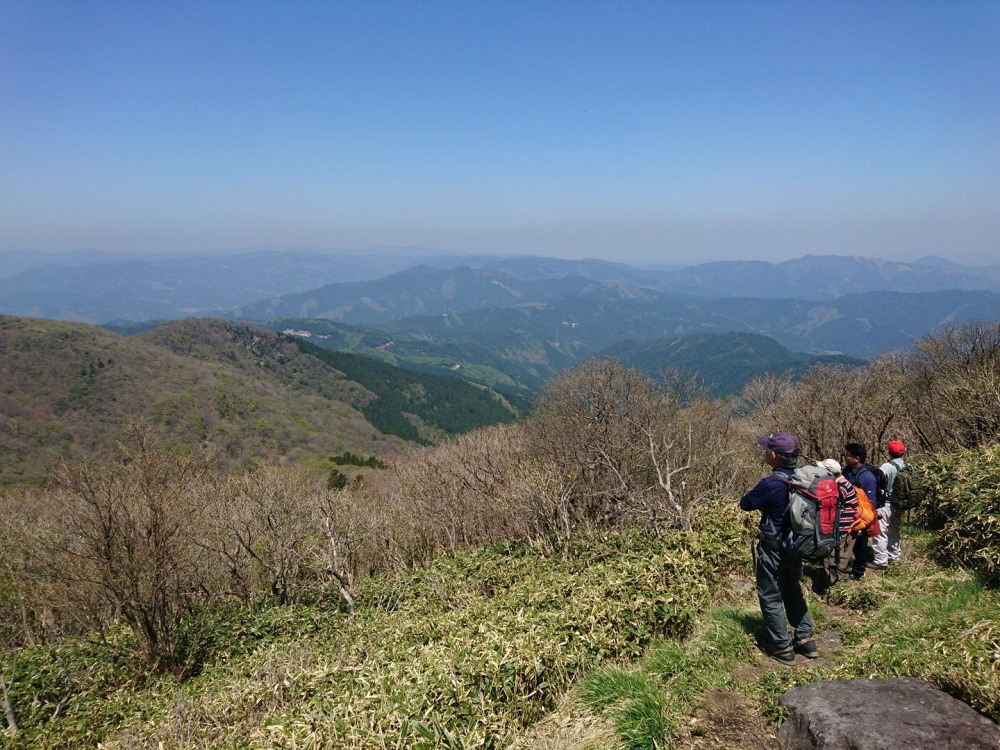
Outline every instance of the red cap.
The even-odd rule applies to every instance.
[[[894,456],[902,456],[906,450],[905,444],[899,439],[890,440],[886,445],[887,451]]]

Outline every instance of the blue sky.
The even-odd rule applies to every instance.
[[[1000,2],[748,2],[434,1],[298,2],[1,0],[0,16],[0,249],[62,250],[88,247],[120,252],[185,252],[248,247],[360,248],[381,245],[412,245],[464,251],[669,262],[749,258],[780,260],[813,252],[906,260],[934,253],[972,264],[1000,261]]]

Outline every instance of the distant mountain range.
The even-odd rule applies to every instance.
[[[171,319],[225,312],[239,306],[271,296],[306,290],[320,283],[371,278],[376,275],[348,260],[319,255],[279,253],[249,253],[244,255],[153,260],[112,260],[71,265],[49,264],[26,269],[0,279],[0,313],[98,323],[116,320],[141,321],[155,319]]]
[[[532,256],[507,257],[459,255],[426,249],[382,248],[363,253],[261,250],[193,257],[123,258],[96,251],[62,254],[5,251],[0,254],[0,313],[98,323],[182,318],[195,315],[265,320],[281,317],[319,317],[351,324],[378,325],[407,316],[554,302],[564,297],[597,292],[622,298],[642,298],[652,293],[707,299],[731,298],[792,299],[815,301],[868,292],[1000,291],[1000,267],[970,267],[931,257],[908,263],[839,256],[808,256],[774,264],[761,261],[728,261],[664,269],[641,268],[600,260],[564,260]]]
[[[256,251],[185,258],[126,260],[79,254],[69,263],[56,256],[3,254],[22,268],[0,279],[0,313],[101,321],[116,331],[153,341],[171,327],[156,328],[160,321],[199,316],[256,323],[326,351],[367,356],[389,365],[446,377],[445,384],[468,381],[503,393],[510,413],[524,413],[527,402],[555,374],[590,357],[610,354],[652,373],[667,366],[697,371],[717,394],[732,392],[759,372],[799,372],[816,361],[836,361],[848,366],[894,349],[905,349],[943,326],[965,321],[1000,319],[1000,267],[972,268],[931,256],[911,263],[833,256],[807,256],[779,263],[737,261],[651,269],[600,260],[565,260],[533,256],[505,257],[468,256],[409,248],[386,248],[365,255]],[[415,433],[390,420],[396,435],[412,440],[441,434],[427,421]],[[389,369],[377,377],[370,363],[359,371],[373,383],[390,382],[396,376]]]
[[[573,360],[584,358],[626,339],[643,341],[701,333],[747,332],[771,336],[789,349],[814,354],[841,354],[868,359],[894,349],[908,349],[917,340],[944,325],[977,319],[994,320],[1000,318],[1000,295],[987,292],[948,291],[929,293],[872,293],[850,295],[821,302],[732,298],[709,300],[659,295],[648,298],[609,298],[599,293],[570,297],[552,303],[403,318],[379,327],[390,334],[405,334],[434,342],[474,344],[496,350],[523,348],[523,337],[532,337]]]

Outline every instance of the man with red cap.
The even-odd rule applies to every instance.
[[[788,479],[792,477],[800,452],[799,442],[795,436],[784,432],[776,432],[758,437],[757,443],[764,451],[762,458],[771,471],[740,499],[740,509],[747,511],[761,510],[760,531],[755,551],[755,571],[758,597],[765,629],[758,644],[768,656],[784,664],[794,664],[796,653],[810,659],[819,657],[813,635],[813,625],[800,584],[802,562],[786,554],[780,549],[779,538],[784,526],[789,493]],[[789,623],[794,633],[789,632]]]
[[[883,564],[887,565],[894,562],[899,562],[902,558],[902,552],[900,544],[900,527],[903,513],[899,510],[893,510],[891,497],[898,472],[906,466],[903,456],[906,450],[905,444],[899,439],[889,440],[885,447],[890,459],[880,467],[887,477],[887,494],[889,498],[887,505],[888,523],[882,522],[884,531],[882,536],[872,542],[876,549],[875,562],[880,562],[880,550],[884,556]],[[884,543],[882,550],[877,547]]]

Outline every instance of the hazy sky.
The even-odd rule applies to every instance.
[[[549,0],[192,2],[0,0],[0,249],[58,250],[87,247],[118,251],[196,251],[253,246],[363,247],[373,245],[416,245],[468,251],[674,262],[740,258],[783,259],[809,253],[859,254],[903,261],[934,253],[966,262],[1000,261],[1000,1],[723,2]]]

